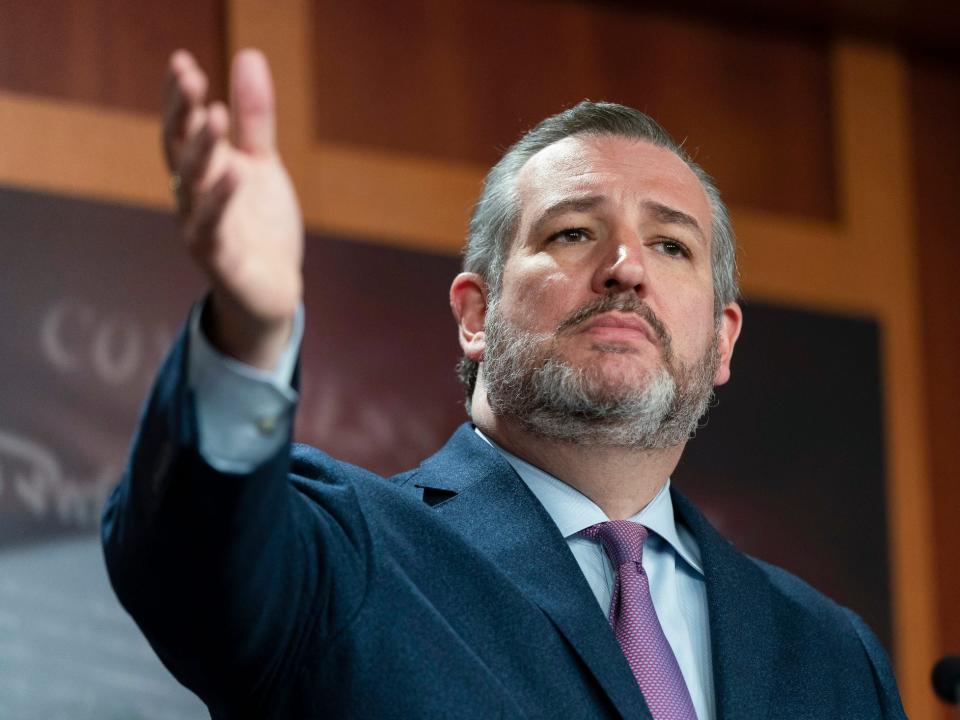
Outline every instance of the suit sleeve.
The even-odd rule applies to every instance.
[[[124,476],[108,501],[103,517],[102,536],[108,571],[116,593],[169,669],[208,704],[214,717],[249,712],[261,703],[276,706],[297,672],[308,639],[333,635],[355,612],[364,597],[368,546],[363,516],[349,477],[334,470],[303,492],[305,482],[288,478],[290,463],[289,437],[281,449],[247,473],[230,474],[213,469],[199,453],[193,399],[186,380],[187,338],[182,334],[165,362],[144,411]]]
[[[893,671],[886,653],[880,642],[874,634],[858,615],[845,607],[844,609],[858,636],[871,665],[881,708],[885,719],[905,720],[906,718]]]

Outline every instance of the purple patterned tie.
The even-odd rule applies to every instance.
[[[580,531],[582,535],[600,542],[617,571],[617,578],[611,601],[609,620],[652,714],[654,720],[697,720],[691,698],[675,656],[664,634],[653,605],[647,576],[642,566],[642,551],[648,532],[647,527],[625,520],[616,520],[597,524]]]

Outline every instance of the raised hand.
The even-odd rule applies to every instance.
[[[209,277],[213,291],[207,330],[213,342],[224,352],[251,365],[266,368],[274,366],[289,337],[292,320],[302,295],[303,222],[294,189],[276,151],[274,97],[268,65],[260,51],[244,50],[235,56],[231,70],[230,107],[207,100],[207,78],[190,54],[181,50],[170,58],[167,102],[163,124],[163,144],[167,163],[171,171],[185,241],[193,258]]]

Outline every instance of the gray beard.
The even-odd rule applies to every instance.
[[[713,379],[719,362],[717,334],[699,361],[689,366],[674,359],[669,333],[645,303],[633,296],[605,296],[572,314],[560,324],[554,333],[535,333],[519,329],[502,317],[496,300],[489,306],[485,332],[486,345],[482,374],[489,405],[495,415],[519,421],[528,432],[556,441],[644,450],[657,450],[675,446],[688,440],[707,409],[713,395]],[[656,333],[664,362],[641,382],[631,386],[624,377],[613,377],[595,367],[574,367],[559,357],[558,336],[595,315],[612,310],[634,312],[644,318]],[[601,352],[625,353],[623,346],[597,344],[594,348]]]

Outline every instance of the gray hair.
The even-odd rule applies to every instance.
[[[712,214],[712,264],[714,291],[714,313],[718,321],[724,307],[739,297],[735,239],[728,211],[713,180],[653,118],[633,108],[613,103],[584,101],[569,109],[545,119],[519,139],[488,172],[469,223],[467,244],[464,251],[463,270],[479,274],[487,285],[490,297],[495,298],[501,289],[503,269],[518,225],[520,208],[515,179],[529,159],[548,146],[571,136],[615,136],[642,140],[670,151],[683,160],[700,181],[706,193]],[[469,413],[479,365],[476,361],[463,357],[458,366],[458,373],[466,392],[466,406]]]

